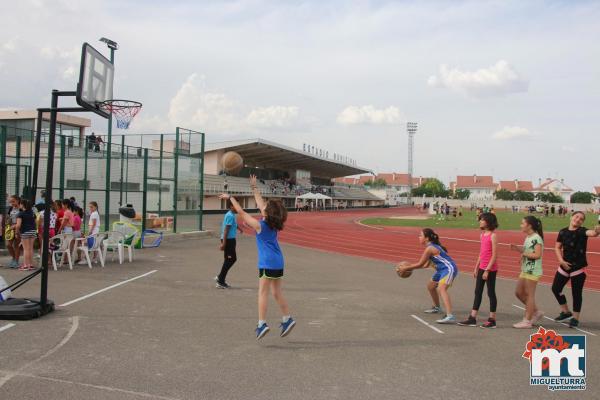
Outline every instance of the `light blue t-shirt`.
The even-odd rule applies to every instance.
[[[226,226],[229,226],[229,230],[228,232],[227,239],[235,239],[237,234],[237,222],[236,215],[232,211],[228,211],[225,215],[223,220],[221,232],[221,239],[223,239],[224,232]]]
[[[258,269],[273,269],[280,270],[284,269],[284,260],[282,252],[278,243],[277,237],[278,233],[276,229],[271,229],[265,221],[261,219],[260,223],[261,227],[261,232],[256,235],[256,239],[258,254]]]

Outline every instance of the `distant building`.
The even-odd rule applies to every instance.
[[[522,191],[527,192],[533,192],[533,185],[532,181],[521,181],[516,179],[509,181],[501,181],[499,182],[497,190],[506,190],[510,192]]]
[[[594,189],[593,193],[597,196],[595,201],[596,201],[597,204],[600,204],[600,186],[595,186]]]
[[[545,181],[539,180],[539,186],[533,189],[533,193],[552,193],[561,197],[565,203],[569,203],[571,195],[574,191],[572,188],[565,184],[564,179],[557,179],[547,178]]]
[[[498,183],[494,183],[492,176],[479,176],[475,174],[471,176],[457,176],[456,182],[450,182],[450,189],[454,192],[459,189],[465,189],[470,191],[469,200],[483,201],[488,200],[493,200],[495,191],[499,187]]]

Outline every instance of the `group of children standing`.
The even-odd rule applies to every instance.
[[[283,314],[280,336],[284,337],[290,333],[296,323],[290,314],[289,307],[282,291],[282,280],[284,273],[284,258],[278,242],[278,232],[282,230],[287,218],[287,210],[279,200],[264,201],[257,188],[255,176],[250,176],[250,183],[261,219],[257,220],[243,210],[235,198],[225,192],[218,197],[226,202],[229,210],[222,223],[220,250],[224,252],[224,262],[219,273],[215,278],[217,288],[229,289],[226,278],[228,272],[237,260],[236,249],[236,238],[238,227],[236,215],[241,217],[245,225],[255,231],[258,256],[258,270],[259,278],[257,339],[261,339],[270,329],[266,321],[268,296],[271,291]],[[495,289],[498,270],[498,240],[495,232],[499,225],[495,213],[488,211],[479,215],[480,239],[480,253],[473,271],[475,282],[475,296],[471,312],[464,321],[458,322],[453,313],[449,290],[458,273],[457,265],[441,242],[438,234],[428,227],[420,231],[419,240],[425,249],[419,261],[413,264],[400,264],[397,268],[398,273],[434,265],[435,272],[427,286],[434,306],[424,312],[433,314],[441,313],[440,298],[443,302],[446,316],[436,321],[441,324],[458,324],[462,326],[477,326],[477,319],[485,286],[490,303],[490,313],[488,318],[480,327],[488,329],[496,328],[497,297]],[[558,322],[569,321],[569,326],[577,328],[581,309],[583,287],[586,277],[585,271],[586,265],[587,238],[600,236],[600,225],[594,230],[584,229],[585,213],[573,212],[569,226],[560,231],[555,248],[559,264],[552,286],[552,290],[561,308],[560,315],[554,319]],[[514,324],[513,328],[530,328],[545,315],[537,306],[535,300],[537,284],[543,272],[542,265],[544,238],[542,223],[536,216],[528,215],[521,221],[521,231],[526,235],[523,246],[511,245],[511,249],[521,254],[521,268],[515,295],[526,306],[523,320]],[[570,279],[572,283],[573,301],[573,314],[569,309],[562,290]]]
[[[38,238],[41,245],[45,229],[44,208],[38,212],[30,200],[14,195],[9,198],[9,205],[3,234],[11,259],[7,267],[24,271],[35,270],[34,261],[34,243]],[[76,239],[82,237],[82,222],[84,218],[84,211],[73,199],[55,200],[51,204],[48,231],[50,239],[59,234],[70,234]],[[100,226],[100,220],[97,203],[93,201],[88,204],[90,213],[88,230],[91,235],[99,232]],[[21,245],[23,249],[23,264],[18,264],[21,253]],[[41,258],[42,245],[39,249]],[[80,262],[79,257],[75,262]],[[40,209],[44,204],[40,203]]]
[[[443,324],[458,324],[462,326],[477,326],[477,317],[486,284],[490,305],[490,314],[488,320],[479,326],[485,328],[496,328],[496,318],[497,298],[495,290],[496,277],[499,265],[498,260],[498,243],[495,231],[498,227],[498,222],[495,214],[489,212],[479,215],[479,224],[482,231],[480,238],[480,253],[473,272],[475,283],[475,297],[472,309],[468,317],[459,323],[453,314],[448,290],[457,274],[456,264],[439,241],[439,236],[429,228],[424,228],[419,237],[420,242],[426,247],[419,261],[409,265],[400,265],[396,268],[399,273],[428,266],[430,260],[437,269],[427,287],[433,301],[433,307],[424,312],[433,314],[441,312],[439,297],[443,300],[446,316],[436,322]],[[600,225],[593,230],[589,230],[583,227],[586,215],[578,210],[572,214],[569,226],[559,232],[555,247],[555,253],[559,264],[552,286],[552,291],[562,309],[554,321],[561,322],[569,321],[569,327],[577,327],[579,323],[584,283],[586,278],[585,268],[588,266],[586,256],[588,238],[600,236]],[[515,295],[525,306],[524,318],[512,326],[516,329],[529,329],[545,315],[538,308],[535,301],[537,284],[543,273],[542,262],[544,247],[544,234],[541,220],[529,214],[521,221],[521,231],[526,235],[523,246],[510,245],[511,250],[521,253],[521,268]],[[571,281],[573,300],[573,313],[569,310],[566,298],[562,292],[569,280]]]

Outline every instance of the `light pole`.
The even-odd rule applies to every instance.
[[[409,190],[407,198],[408,205],[412,205],[412,192],[413,184],[412,180],[413,172],[413,156],[414,136],[417,131],[417,122],[407,122],[408,144],[408,186]]]
[[[112,143],[112,114],[110,114],[108,118],[108,125],[106,147],[106,166],[105,189],[105,229],[110,231],[110,188],[111,166],[111,159],[112,151],[111,147]],[[110,61],[114,66],[114,53],[118,48],[118,44],[114,41],[104,37],[103,37],[98,40],[105,43],[110,50]]]

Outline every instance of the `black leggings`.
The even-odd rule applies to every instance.
[[[552,291],[560,305],[563,305],[567,304],[567,300],[562,292],[569,279],[571,280],[571,285],[573,300],[573,311],[578,313],[581,311],[582,303],[582,297],[584,285],[586,278],[586,273],[582,273],[575,276],[567,277],[558,272],[556,272],[552,286]]]
[[[497,304],[497,299],[495,289],[497,271],[489,271],[488,274],[487,280],[483,280],[483,273],[486,271],[482,269],[478,269],[476,281],[475,293],[475,297],[473,305],[473,310],[479,310],[482,300],[482,296],[484,287],[487,282],[487,291],[490,303],[490,312],[496,312]]]
[[[224,257],[224,261],[221,270],[220,274],[218,275],[218,279],[219,283],[226,283],[226,277],[228,272],[237,260],[236,251],[236,239],[226,239],[225,242]]]

